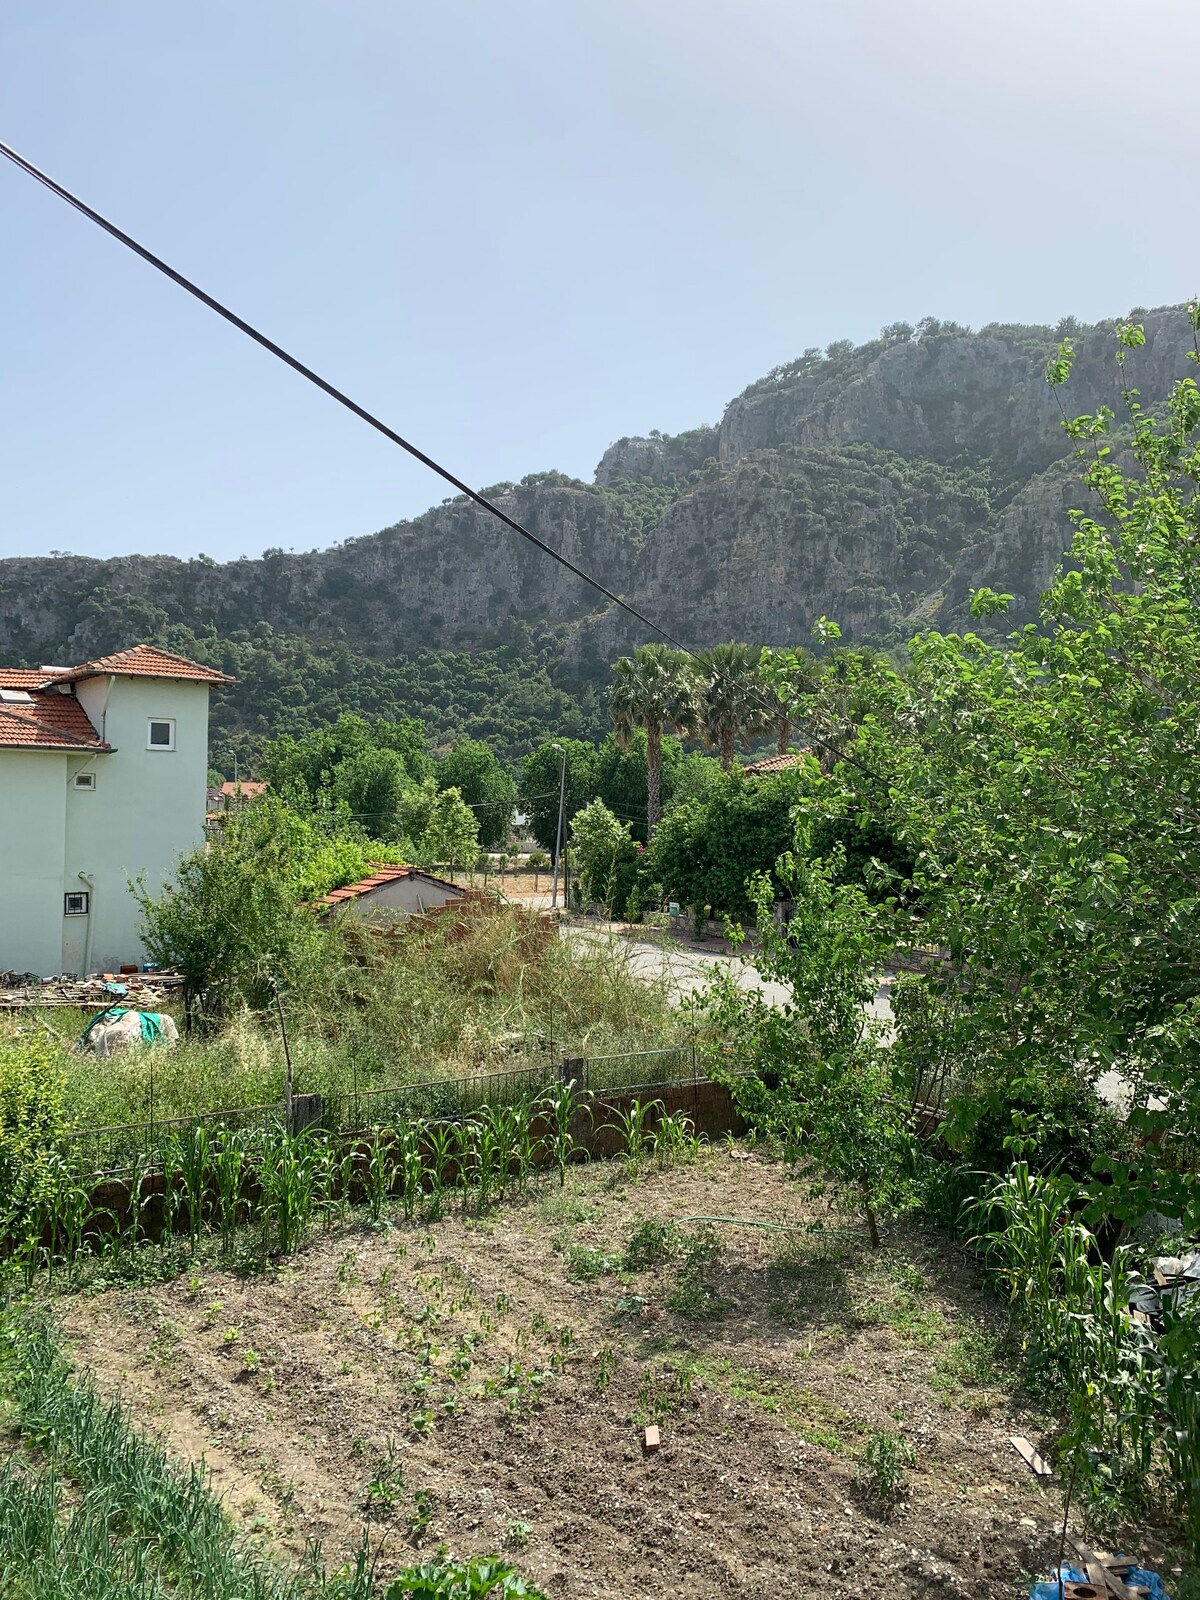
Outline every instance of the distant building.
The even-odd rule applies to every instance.
[[[238,779],[224,782],[214,793],[218,809],[235,809],[239,804],[243,804],[259,798],[266,793],[269,786],[267,782]]]
[[[776,755],[747,765],[741,770],[748,775],[772,775],[800,765],[809,752],[789,752],[783,755]]]
[[[139,877],[152,895],[169,879],[181,854],[204,841],[209,689],[233,681],[220,672],[151,646],[141,645],[72,667],[0,670],[0,969],[49,975],[113,969],[145,959],[139,935],[140,912],[128,884]]]
[[[466,888],[412,866],[394,865],[379,867],[373,875],[357,883],[334,890],[316,902],[318,908],[330,914],[349,914],[373,922],[392,922],[411,915],[424,913],[466,896]]]

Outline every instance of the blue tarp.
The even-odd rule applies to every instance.
[[[1121,1580],[1127,1585],[1143,1585],[1149,1590],[1150,1600],[1170,1600],[1161,1578],[1155,1573],[1134,1565]],[[1060,1600],[1060,1585],[1057,1576],[1035,1584],[1030,1593],[1030,1600]],[[1064,1562],[1058,1570],[1063,1582],[1087,1583],[1087,1574],[1082,1568]]]

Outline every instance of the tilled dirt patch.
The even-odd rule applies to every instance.
[[[356,1547],[364,1522],[383,1545],[381,1576],[445,1542],[457,1556],[501,1549],[555,1600],[880,1593],[1017,1597],[1053,1559],[1060,1492],[1033,1478],[1007,1442],[1013,1432],[1039,1437],[1002,1355],[1001,1320],[968,1261],[932,1234],[898,1229],[879,1253],[777,1165],[741,1151],[709,1150],[695,1164],[630,1178],[616,1163],[580,1170],[483,1214],[332,1231],[273,1271],[250,1279],[210,1269],[164,1286],[68,1302],[63,1320],[77,1356],[106,1388],[119,1384],[140,1420],[164,1433],[180,1454],[209,1461],[215,1487],[240,1522],[293,1560],[315,1538],[334,1562]],[[886,1498],[860,1458],[875,1436],[898,1461],[898,1483]],[[689,1218],[746,1218],[792,1226],[785,1232]],[[662,1447],[647,1454],[641,1429],[655,1420]]]

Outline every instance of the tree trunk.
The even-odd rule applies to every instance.
[[[871,1244],[873,1249],[880,1248],[881,1242],[874,1210],[870,1201],[869,1190],[866,1180],[860,1177],[858,1184],[860,1193],[864,1206]]]
[[[778,753],[781,757],[787,754],[792,728],[791,720],[787,717],[781,717],[778,724]]]
[[[720,733],[720,758],[723,769],[727,771],[731,768],[735,751],[735,730],[730,726],[722,726]]]
[[[660,818],[661,804],[662,726],[656,721],[648,721],[646,725],[647,741],[647,841],[648,843]]]

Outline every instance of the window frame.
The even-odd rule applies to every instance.
[[[97,776],[95,772],[78,772],[74,775],[72,786],[74,790],[82,792],[95,792],[97,788]]]
[[[65,891],[64,896],[63,912],[64,916],[90,916],[90,891]],[[82,905],[73,909],[70,903],[74,900],[82,901]]]
[[[177,730],[176,719],[172,717],[149,717],[147,721],[146,744],[146,750],[160,753],[175,752],[177,745]],[[157,726],[166,726],[169,730],[169,743],[156,742],[152,738],[152,730]]]

